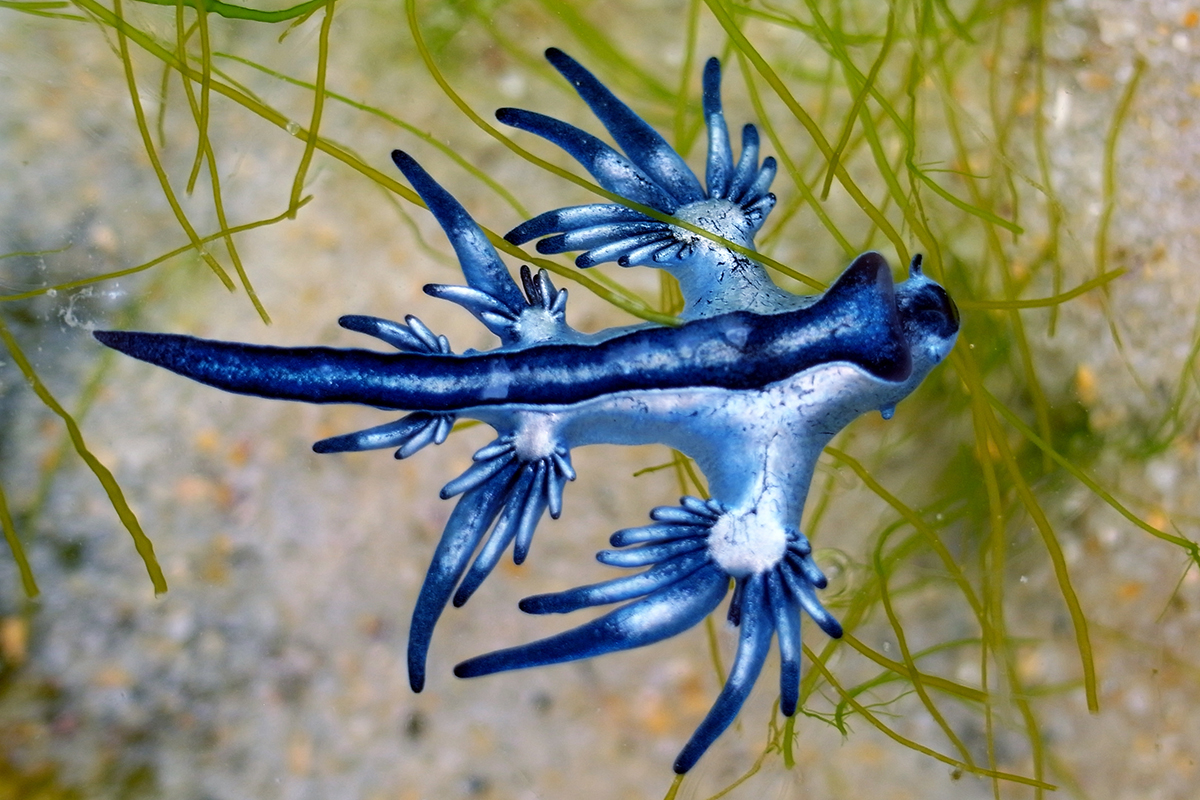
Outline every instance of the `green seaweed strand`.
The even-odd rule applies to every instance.
[[[142,3],[166,6],[175,6],[180,5],[190,7],[202,13],[212,13],[228,19],[237,19],[268,23],[277,23],[302,18],[309,15],[329,2],[326,0],[312,0],[287,8],[274,11],[268,11],[234,5],[215,0],[134,0]]]
[[[0,484],[0,525],[3,529],[5,539],[11,551],[21,577],[23,588],[27,598],[34,599],[40,592],[20,540],[17,535],[15,526],[9,510],[5,493],[2,484]]]
[[[63,420],[75,450],[99,480],[120,520],[134,539],[135,548],[142,559],[150,576],[156,594],[167,592],[167,583],[154,553],[153,545],[144,532],[113,475],[88,449],[78,425],[74,419],[54,397],[40,379],[1,317],[0,319],[0,339],[7,348],[17,366],[34,392],[46,407]]]

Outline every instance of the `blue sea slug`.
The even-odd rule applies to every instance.
[[[521,268],[519,285],[465,209],[406,154],[396,150],[392,158],[444,229],[462,265],[467,286],[426,285],[425,292],[464,306],[500,340],[493,351],[459,353],[413,316],[401,323],[365,316],[342,316],[341,326],[378,338],[394,351],[310,347],[280,348],[144,332],[96,331],[100,343],[228,392],[315,403],[354,403],[409,412],[397,421],[317,442],[317,453],[396,447],[400,458],[445,439],[456,419],[475,419],[494,427],[498,438],[478,451],[470,468],[443,487],[442,498],[458,496],[414,608],[408,654],[410,684],[420,692],[435,624],[447,603],[464,604],[511,546],[515,562],[524,562],[540,517],[561,514],[564,483],[575,479],[570,450],[593,443],[668,445],[693,458],[708,480],[709,498],[683,497],[679,506],[656,507],[647,526],[616,532],[598,560],[637,573],[520,602],[524,612],[542,614],[621,604],[591,622],[549,638],[469,659],[453,670],[461,678],[563,662],[651,644],[692,627],[715,609],[733,585],[727,618],[741,630],[735,661],[720,696],[674,763],[676,772],[685,773],[733,720],[759,675],[774,636],[781,651],[781,712],[792,715],[799,699],[801,609],[832,637],[842,630],[816,596],[826,583],[799,524],[817,458],[833,436],[856,417],[876,409],[887,417],[952,350],[959,326],[957,309],[944,289],[921,272],[919,255],[897,285],[882,254],[860,254],[820,296],[796,295],[776,285],[756,260],[717,241],[617,202],[551,210],[514,228],[506,238],[518,244],[537,239],[539,253],[577,252],[580,268],[608,261],[664,269],[677,278],[686,304],[678,327],[647,324],[589,334],[573,330],[565,320],[567,292],[553,286],[546,272]],[[705,186],[655,131],[573,59],[552,48],[546,56],[585,100],[623,152],[572,126],[526,110],[500,109],[499,121],[543,137],[571,153],[608,191],[748,249],[776,200],[769,190],[775,161],[760,160],[755,126],[744,126],[740,158],[735,162],[719,98],[719,62],[712,58],[704,70],[703,103],[709,143]]]

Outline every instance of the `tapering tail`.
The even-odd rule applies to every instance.
[[[473,404],[470,392],[455,388],[452,383],[438,378],[456,363],[460,371],[465,365],[461,357],[378,352],[369,350],[320,347],[278,347],[200,339],[183,335],[119,331],[96,331],[93,336],[105,345],[133,357],[225,391],[263,397],[317,403],[357,403],[383,408],[437,411],[452,410]]]

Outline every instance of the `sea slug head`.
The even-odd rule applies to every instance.
[[[895,286],[895,299],[902,327],[911,349],[913,364],[913,379],[918,383],[939,363],[947,356],[954,346],[960,326],[959,310],[943,287],[925,275],[921,269],[921,255],[916,255],[910,267],[910,278]]]

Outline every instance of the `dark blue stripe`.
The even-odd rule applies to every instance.
[[[517,404],[566,405],[618,392],[695,387],[756,389],[830,361],[853,363],[884,380],[903,381],[911,372],[911,359],[897,312],[885,260],[871,252],[859,258],[820,301],[806,309],[775,315],[735,312],[670,328],[641,329],[594,345],[564,344],[538,346],[524,350],[466,355],[429,355],[318,347],[282,348],[205,340],[179,335],[108,331],[94,334],[102,343],[140,359],[230,392],[317,403],[356,403],[407,410],[448,411],[472,406]]]

